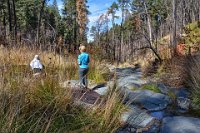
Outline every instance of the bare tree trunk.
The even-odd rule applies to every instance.
[[[3,35],[5,40],[6,38],[6,33],[7,35],[6,30],[6,15],[4,10],[2,10],[3,20],[3,32],[4,30]]]
[[[149,41],[149,47],[157,57],[158,58],[161,63],[162,61],[162,60],[160,56],[157,52],[155,48],[153,46],[152,30],[151,25],[151,19],[149,13],[148,13],[146,4],[144,1],[145,11],[147,15],[147,22],[149,35],[149,39],[145,38]]]
[[[7,6],[9,18],[9,31],[12,32],[12,22],[11,11],[10,4],[10,0],[7,0]]]
[[[42,3],[41,9],[38,17],[38,22],[37,29],[36,40],[36,44],[39,45],[39,41],[40,29],[41,21],[44,8],[45,2],[47,0],[43,0]]]
[[[124,60],[123,57],[123,52],[124,38],[124,32],[123,28],[124,18],[124,5],[122,5],[122,17],[121,28],[120,32],[121,38],[120,46],[119,55],[119,62],[122,62]]]
[[[152,37],[152,32],[151,23],[151,19],[149,13],[148,13],[146,4],[144,1],[145,10],[147,17],[147,22],[149,35],[150,44],[152,47],[153,42]]]
[[[14,19],[14,35],[15,43],[17,43],[17,19],[15,7],[15,0],[12,0],[13,5],[13,9]]]
[[[177,32],[177,0],[173,0],[173,22],[172,35],[173,39],[172,44],[172,51],[171,55],[173,56],[175,54],[175,50],[177,42],[176,36]]]
[[[113,51],[114,49],[113,54],[113,58],[114,56],[113,60],[115,60],[115,45],[116,47],[114,40],[115,31],[114,30],[114,14],[112,12],[112,28],[113,26],[112,33],[112,39]]]

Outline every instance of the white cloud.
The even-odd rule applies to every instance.
[[[60,1],[57,3],[58,5],[59,12],[60,10],[61,12],[64,7],[64,5],[62,1]]]
[[[94,15],[96,16],[89,16],[89,23],[93,23],[97,21],[99,17],[99,15]]]

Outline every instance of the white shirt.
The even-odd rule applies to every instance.
[[[41,63],[39,62],[41,61],[36,58],[35,58],[31,61],[30,65],[32,69],[37,68],[42,69],[43,67]]]

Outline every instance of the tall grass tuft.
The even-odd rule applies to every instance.
[[[0,79],[0,132],[5,133],[56,133],[76,132],[97,133],[110,133],[115,131],[121,124],[119,118],[125,107],[122,102],[117,91],[113,91],[104,98],[103,97],[101,102],[93,107],[87,109],[77,105],[74,102],[71,89],[61,88],[59,84],[64,80],[69,79],[77,78],[77,70],[78,68],[75,57],[71,57],[71,62],[66,63],[63,58],[58,55],[50,59],[52,62],[48,65],[49,62],[44,62],[47,67],[45,69],[46,77],[33,77],[28,65],[33,55],[37,53],[37,51],[31,51],[26,48],[18,49],[10,49],[8,50],[4,48],[4,50],[0,50],[0,60],[1,64]],[[91,77],[99,81],[104,80],[98,75],[99,71],[95,69],[97,64],[93,64],[91,67]],[[40,52],[42,60],[48,59],[48,56],[53,54],[49,52],[46,53]],[[60,64],[57,63],[58,56],[60,59]],[[114,88],[110,90],[116,90]]]
[[[199,112],[200,108],[200,56],[196,56],[191,62],[188,69],[189,73],[190,80],[189,78],[188,83],[188,84],[192,90],[191,89],[192,94],[191,99],[192,97],[192,104],[195,106],[193,106],[196,111],[197,109],[200,114],[200,110]]]

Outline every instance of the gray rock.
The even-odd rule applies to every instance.
[[[163,119],[162,124],[163,122],[161,129],[161,133],[199,133],[200,131],[200,119],[196,118],[189,117],[177,116],[175,117],[167,117]]]
[[[182,97],[178,97],[177,99],[177,103],[179,108],[187,111],[187,109],[188,111],[191,103],[191,100],[187,98]]]
[[[136,133],[137,130],[131,126],[129,125],[125,125],[125,127],[121,128],[120,128],[114,133]]]
[[[168,87],[161,83],[158,83],[157,86],[159,88],[160,92],[166,95],[168,94],[170,90],[169,89]]]
[[[129,129],[119,129],[114,133],[129,133],[131,132],[127,130]]]
[[[105,87],[101,87],[94,90],[96,92],[101,95],[106,95],[108,91],[109,88],[106,86]]]
[[[165,115],[165,112],[163,111],[158,111],[154,112],[150,112],[150,114],[153,118],[154,117],[159,120],[162,120]]]
[[[118,88],[126,88],[131,89],[140,88],[140,86],[148,82],[145,80],[139,79],[141,78],[136,75],[131,75],[123,78],[121,78],[117,80]]]
[[[149,127],[147,131],[143,131],[142,133],[159,133],[160,127],[160,122],[159,121],[155,121],[155,122],[150,128]]]
[[[111,73],[114,73],[116,71],[116,67],[113,65],[108,65],[108,67]]]
[[[80,87],[79,82],[79,80],[68,80],[66,81],[62,82],[64,83],[60,83],[60,86],[64,88],[75,88]]]
[[[190,94],[191,93],[189,93],[187,88],[173,88],[170,90],[174,89],[173,90],[177,97],[181,97],[188,98]]]
[[[114,81],[110,81],[106,84],[101,84],[97,85],[91,89],[93,90],[99,94],[103,96],[104,95],[106,95],[109,90],[109,89],[114,87]]]
[[[136,75],[141,78],[142,77],[142,73],[139,69],[128,67],[130,68],[118,68],[114,69],[116,70],[116,76],[119,78],[128,76],[132,75]]]
[[[123,113],[121,119],[121,121],[130,125],[133,126],[133,127],[138,129],[139,128],[145,128],[153,124],[153,123],[155,119],[156,118],[151,117],[150,115],[145,112],[147,111],[142,110],[137,107],[132,105],[132,107],[131,105],[129,111]]]
[[[141,105],[149,111],[157,111],[165,109],[171,102],[170,98],[168,96],[148,90],[136,90],[138,91],[130,92],[129,93],[127,96],[128,101],[131,101],[133,103],[139,104]]]

